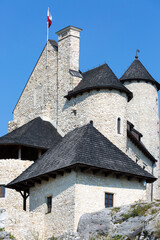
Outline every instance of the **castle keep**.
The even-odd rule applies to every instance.
[[[154,199],[160,199],[160,193],[158,177],[159,163],[159,127],[158,96],[157,92],[160,88],[159,84],[148,72],[137,57],[119,80],[106,63],[102,65],[83,73],[79,70],[79,45],[81,28],[69,26],[57,32],[58,38],[58,43],[53,40],[48,40],[48,60],[46,66],[46,45],[44,48],[13,111],[13,120],[8,123],[8,134],[0,138],[0,208],[7,212],[6,229],[14,234],[17,238],[21,240],[33,232],[38,232],[42,239],[63,234],[66,231],[76,231],[79,219],[84,213],[97,211],[107,207],[116,207],[140,200],[152,201]]]

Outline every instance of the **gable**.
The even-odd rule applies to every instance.
[[[48,66],[46,69],[46,45],[44,48],[31,74],[13,111],[14,119],[17,123],[17,127],[18,127],[26,123],[35,117],[43,115],[43,116],[50,117],[50,115],[55,116],[55,109],[53,109],[55,105],[56,97],[56,85],[57,63],[57,43],[52,40],[48,40]],[[53,111],[51,114],[51,108]]]

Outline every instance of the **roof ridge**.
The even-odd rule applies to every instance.
[[[82,72],[82,75],[89,72],[97,69],[101,67],[106,65],[110,68],[108,64],[107,63],[103,63],[105,64],[102,64],[94,68],[88,70],[84,72]]]
[[[144,69],[145,73],[146,71],[147,73],[151,78],[151,79],[155,81],[155,80],[146,68],[139,59],[134,59],[134,60],[129,66],[122,76],[121,75],[120,80],[124,80],[128,78],[126,77],[127,78],[122,77],[125,76],[126,73],[132,68],[133,68],[133,66],[136,62],[140,64],[140,66]]]

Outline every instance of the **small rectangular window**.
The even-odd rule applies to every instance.
[[[138,163],[140,159],[139,155],[136,154],[136,163]]]
[[[52,205],[52,196],[48,196],[50,197],[47,197],[47,213],[51,213]]]
[[[0,198],[4,198],[5,196],[5,186],[4,185],[0,185]]]
[[[121,134],[121,119],[119,117],[117,120],[117,133],[120,134]]]
[[[144,161],[143,163],[143,169],[145,170],[147,166],[147,165]]]
[[[113,194],[107,193],[105,193],[105,208],[112,207],[113,207]]]

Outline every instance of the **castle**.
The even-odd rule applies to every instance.
[[[84,213],[98,211],[105,207],[119,206],[141,200],[151,201],[155,199],[160,199],[160,193],[158,177],[159,163],[159,127],[158,96],[157,92],[160,88],[159,84],[148,72],[137,57],[119,80],[106,63],[83,74],[79,69],[79,45],[81,28],[69,26],[57,32],[59,42],[50,39],[44,48],[13,111],[14,119],[8,123],[9,133],[0,138],[0,208],[6,209],[7,215],[6,229],[10,230],[19,240],[33,230],[38,232],[43,240],[49,237],[61,235],[64,231],[76,231],[79,219]],[[48,62],[46,66],[46,50]]]

